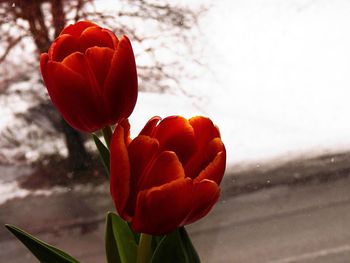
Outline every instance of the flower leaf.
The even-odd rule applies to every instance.
[[[128,224],[117,215],[111,212],[108,212],[106,220],[106,228],[105,241],[107,260],[108,263],[136,263],[137,250],[137,246],[135,238],[133,233],[130,228]]]
[[[13,225],[7,224],[4,226],[18,239],[25,245],[40,262],[61,263],[79,263],[79,261],[74,258],[66,253],[53,246],[46,243],[40,240],[19,228]]]
[[[117,242],[115,237],[114,234],[112,222],[112,217],[109,212],[106,218],[105,237],[105,246],[107,262],[110,263],[121,263],[120,256],[118,250]]]
[[[200,263],[200,260],[196,251],[191,242],[187,233],[184,227],[181,227],[170,234],[165,236],[159,243],[152,256],[151,263],[159,263],[163,262],[172,263],[180,262],[189,263]]]
[[[182,242],[182,248],[185,254],[186,254],[189,261],[187,262],[192,263],[200,263],[200,259],[197,252],[194,247],[190,238],[185,228],[186,227],[182,227],[178,229],[178,232]]]
[[[104,167],[109,179],[110,171],[110,153],[108,149],[101,141],[96,134],[92,134],[93,138],[100,155],[100,157],[102,161]]]

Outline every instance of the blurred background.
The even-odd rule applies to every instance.
[[[0,0],[0,224],[13,223],[72,254],[83,262],[104,262],[103,233],[104,212],[114,209],[109,196],[109,188],[90,135],[76,132],[65,123],[49,101],[39,70],[39,54],[45,52],[64,26],[83,19],[88,19],[114,31],[118,36],[125,34],[131,39],[138,69],[140,95],[131,120],[133,137],[137,134],[149,118],[155,115],[165,116],[179,114],[188,117],[199,115],[209,116],[219,127],[227,150],[228,161],[220,201],[209,216],[190,226],[189,230],[203,262],[347,262],[350,257],[350,185],[349,124],[350,102],[350,2],[346,0],[327,1],[319,0],[219,0],[164,1],[148,0]],[[37,262],[5,229],[0,229],[0,261],[13,262]]]

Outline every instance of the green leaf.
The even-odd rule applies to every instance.
[[[114,234],[112,222],[112,218],[108,212],[106,219],[105,236],[105,246],[107,262],[110,263],[121,263],[121,262],[118,250],[117,242],[115,237]]]
[[[104,167],[107,173],[109,179],[110,171],[110,154],[109,150],[101,141],[96,134],[92,134],[93,138],[100,155],[100,157],[102,161]]]
[[[181,246],[179,243],[178,235],[177,231],[174,231],[174,232],[164,237],[163,238],[159,243],[159,244],[155,250],[151,260],[151,263],[160,263],[165,262],[169,263],[186,262],[185,259]]]
[[[152,243],[152,251],[156,251],[155,250],[159,245],[162,241],[165,236],[163,235],[161,236],[153,236]]]
[[[74,258],[66,253],[38,239],[17,227],[13,225],[6,224],[5,227],[30,250],[33,254],[40,262],[47,263],[47,262],[54,263],[79,263],[79,261]]]
[[[136,244],[139,244],[140,234],[141,233],[133,232],[132,230],[132,232],[134,236],[134,238],[136,242]],[[128,223],[130,230],[131,228],[131,223]]]
[[[190,240],[185,228],[182,227],[176,230],[172,233],[166,236],[160,241],[158,246],[155,250],[150,263],[163,263],[161,262],[174,263],[180,262],[187,263],[201,263],[198,255]]]
[[[108,212],[106,220],[106,230],[105,241],[107,260],[108,263],[136,263],[137,251],[137,244],[133,233],[129,227],[129,225],[117,215],[111,212]]]
[[[182,242],[184,253],[186,253],[189,261],[187,262],[194,263],[200,263],[200,259],[197,252],[194,247],[190,238],[185,228],[186,227],[182,227],[178,229],[179,234],[182,241]]]

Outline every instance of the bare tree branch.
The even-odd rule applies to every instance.
[[[2,55],[0,57],[0,63],[4,61],[5,60],[7,56],[13,48],[14,47],[25,37],[27,36],[25,35],[21,35],[20,37],[14,38],[10,37],[6,42],[7,42],[7,46],[4,51]]]
[[[198,25],[198,16],[204,12],[205,8],[200,7],[195,10],[167,2],[148,0],[115,0],[115,8],[111,10],[103,10],[97,5],[95,0],[0,0],[0,42],[4,43],[4,47],[0,47],[0,63],[10,67],[0,67],[0,91],[5,90],[4,86],[9,86],[11,79],[8,73],[15,73],[18,80],[20,74],[37,74],[38,62],[37,56],[41,53],[46,52],[54,39],[68,23],[73,23],[81,19],[91,20],[114,31],[117,35],[126,34],[132,41],[134,48],[138,69],[141,90],[162,92],[170,91],[174,88],[191,97],[188,91],[181,87],[180,80],[184,77],[191,77],[191,71],[186,68],[186,64],[199,64],[192,45]],[[36,101],[35,116],[41,113],[44,119],[48,119],[57,132],[63,132],[67,141],[72,140],[80,142],[79,151],[84,151],[81,136],[74,134],[74,138],[70,137],[68,127],[61,124],[57,125],[57,119],[47,116],[47,107],[53,107],[47,103],[47,97],[43,91],[43,88],[38,91],[32,91]],[[22,52],[20,59],[20,65],[15,66],[15,61],[19,55],[11,62],[11,51],[17,48]],[[37,52],[29,59],[24,56],[27,47],[32,45],[36,46]],[[30,121],[33,117],[25,118],[21,119]],[[40,125],[32,122],[31,125]]]

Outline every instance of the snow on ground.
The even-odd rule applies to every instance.
[[[132,119],[139,128],[138,120],[143,123],[152,115],[183,114],[188,117],[198,114],[207,115],[219,126],[228,152],[228,164],[235,164],[260,161],[278,157],[293,157],[303,154],[321,154],[326,152],[350,149],[350,124],[348,115],[350,111],[350,48],[350,16],[350,1],[302,1],[288,0],[284,1],[230,0],[214,2],[208,1],[211,6],[206,16],[201,20],[202,37],[195,45],[206,45],[206,51],[202,58],[213,73],[203,72],[202,77],[196,80],[183,81],[183,88],[191,87],[203,100],[198,101],[176,96],[149,94],[140,94],[137,107]]]
[[[305,153],[319,153],[332,150],[343,150],[350,147],[350,126],[347,115],[350,111],[349,97],[350,75],[350,35],[348,31],[350,24],[350,2],[344,0],[334,1],[297,1],[293,0],[279,1],[238,0],[234,1],[226,0],[215,2],[208,0],[203,2],[209,6],[208,12],[200,19],[200,27],[203,34],[193,45],[204,46],[203,56],[199,59],[209,67],[199,74],[199,79],[182,80],[181,87],[198,97],[193,99],[178,95],[140,94],[135,112],[131,118],[136,134],[150,116],[157,115],[165,116],[173,114],[180,114],[190,117],[194,115],[208,115],[220,127],[224,141],[227,146],[229,163],[257,161],[283,155]],[[27,107],[16,97],[12,97],[8,103],[11,108],[2,107],[0,114],[0,126],[4,127],[9,120],[15,103],[21,112]],[[108,1],[104,4],[108,7]]]
[[[210,7],[207,14],[199,21],[203,35],[192,45],[200,45],[204,47],[204,53],[200,59],[208,68],[199,73],[201,77],[195,80],[183,80],[180,85],[198,97],[193,99],[178,95],[140,93],[138,103],[130,121],[133,125],[132,132],[135,135],[149,118],[155,115],[165,116],[179,114],[189,117],[196,115],[205,115],[210,117],[220,128],[228,153],[228,164],[253,163],[278,157],[295,156],[303,154],[321,154],[326,152],[350,149],[350,124],[349,120],[350,106],[349,100],[350,96],[350,30],[350,2],[345,0],[330,1],[274,0],[235,0],[207,1]],[[2,109],[0,123],[2,127],[8,115],[7,109]]]
[[[34,117],[28,122],[16,115],[21,114],[26,114],[30,108],[41,102],[40,96],[45,96],[44,89],[45,89],[39,81],[39,75],[34,73],[29,80],[24,80],[14,83],[9,86],[8,93],[0,97],[0,163],[15,163],[19,160],[32,162],[44,155],[52,154],[57,152],[64,156],[67,155],[62,136],[57,135],[57,133],[53,128],[48,118],[38,117]]]
[[[350,29],[350,2],[345,0],[333,1],[302,1],[288,0],[284,1],[230,0],[214,1],[208,15],[200,22],[205,36],[199,43],[207,45],[206,59],[216,78],[211,82],[198,80],[190,84],[208,97],[210,101],[204,108],[220,127],[228,149],[229,162],[236,162],[265,159],[282,155],[306,153],[322,153],[326,151],[349,149],[350,143],[350,125],[348,118],[350,107],[348,100],[350,96]]]

